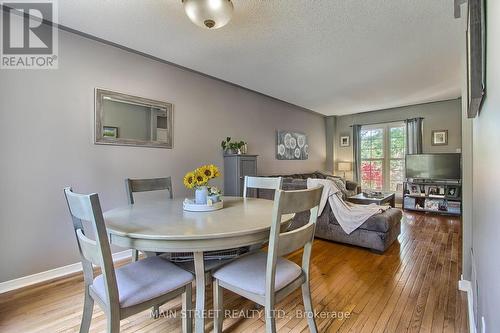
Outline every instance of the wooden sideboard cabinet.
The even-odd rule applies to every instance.
[[[257,155],[246,155],[248,154],[234,155],[224,155],[224,190],[223,194],[227,196],[243,196],[244,178],[246,176],[257,176]]]

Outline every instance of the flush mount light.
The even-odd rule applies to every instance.
[[[182,0],[186,14],[193,23],[201,27],[211,29],[217,29],[227,24],[232,17],[233,7],[231,0]]]

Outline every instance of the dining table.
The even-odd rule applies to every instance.
[[[182,210],[184,199],[160,200],[150,200],[143,202],[138,202],[109,210],[104,213],[105,222],[111,244],[121,247],[135,249],[148,253],[166,252],[170,253],[193,252],[195,280],[196,286],[195,301],[195,331],[200,333],[205,331],[205,320],[207,312],[205,308],[206,264],[204,253],[208,251],[231,249],[265,243],[269,238],[270,227],[273,219],[273,201],[259,198],[223,197],[223,209],[206,212],[195,212]],[[282,215],[282,226],[290,224],[295,214]]]

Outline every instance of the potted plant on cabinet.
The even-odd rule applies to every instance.
[[[247,152],[247,143],[243,141],[231,141],[231,137],[227,137],[226,140],[221,141],[221,146],[225,154],[246,154]]]

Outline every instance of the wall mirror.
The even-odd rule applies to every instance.
[[[102,144],[138,146],[164,148],[172,148],[173,144],[173,133],[172,129],[173,121],[173,104],[129,95],[102,89],[95,89],[95,144]]]

